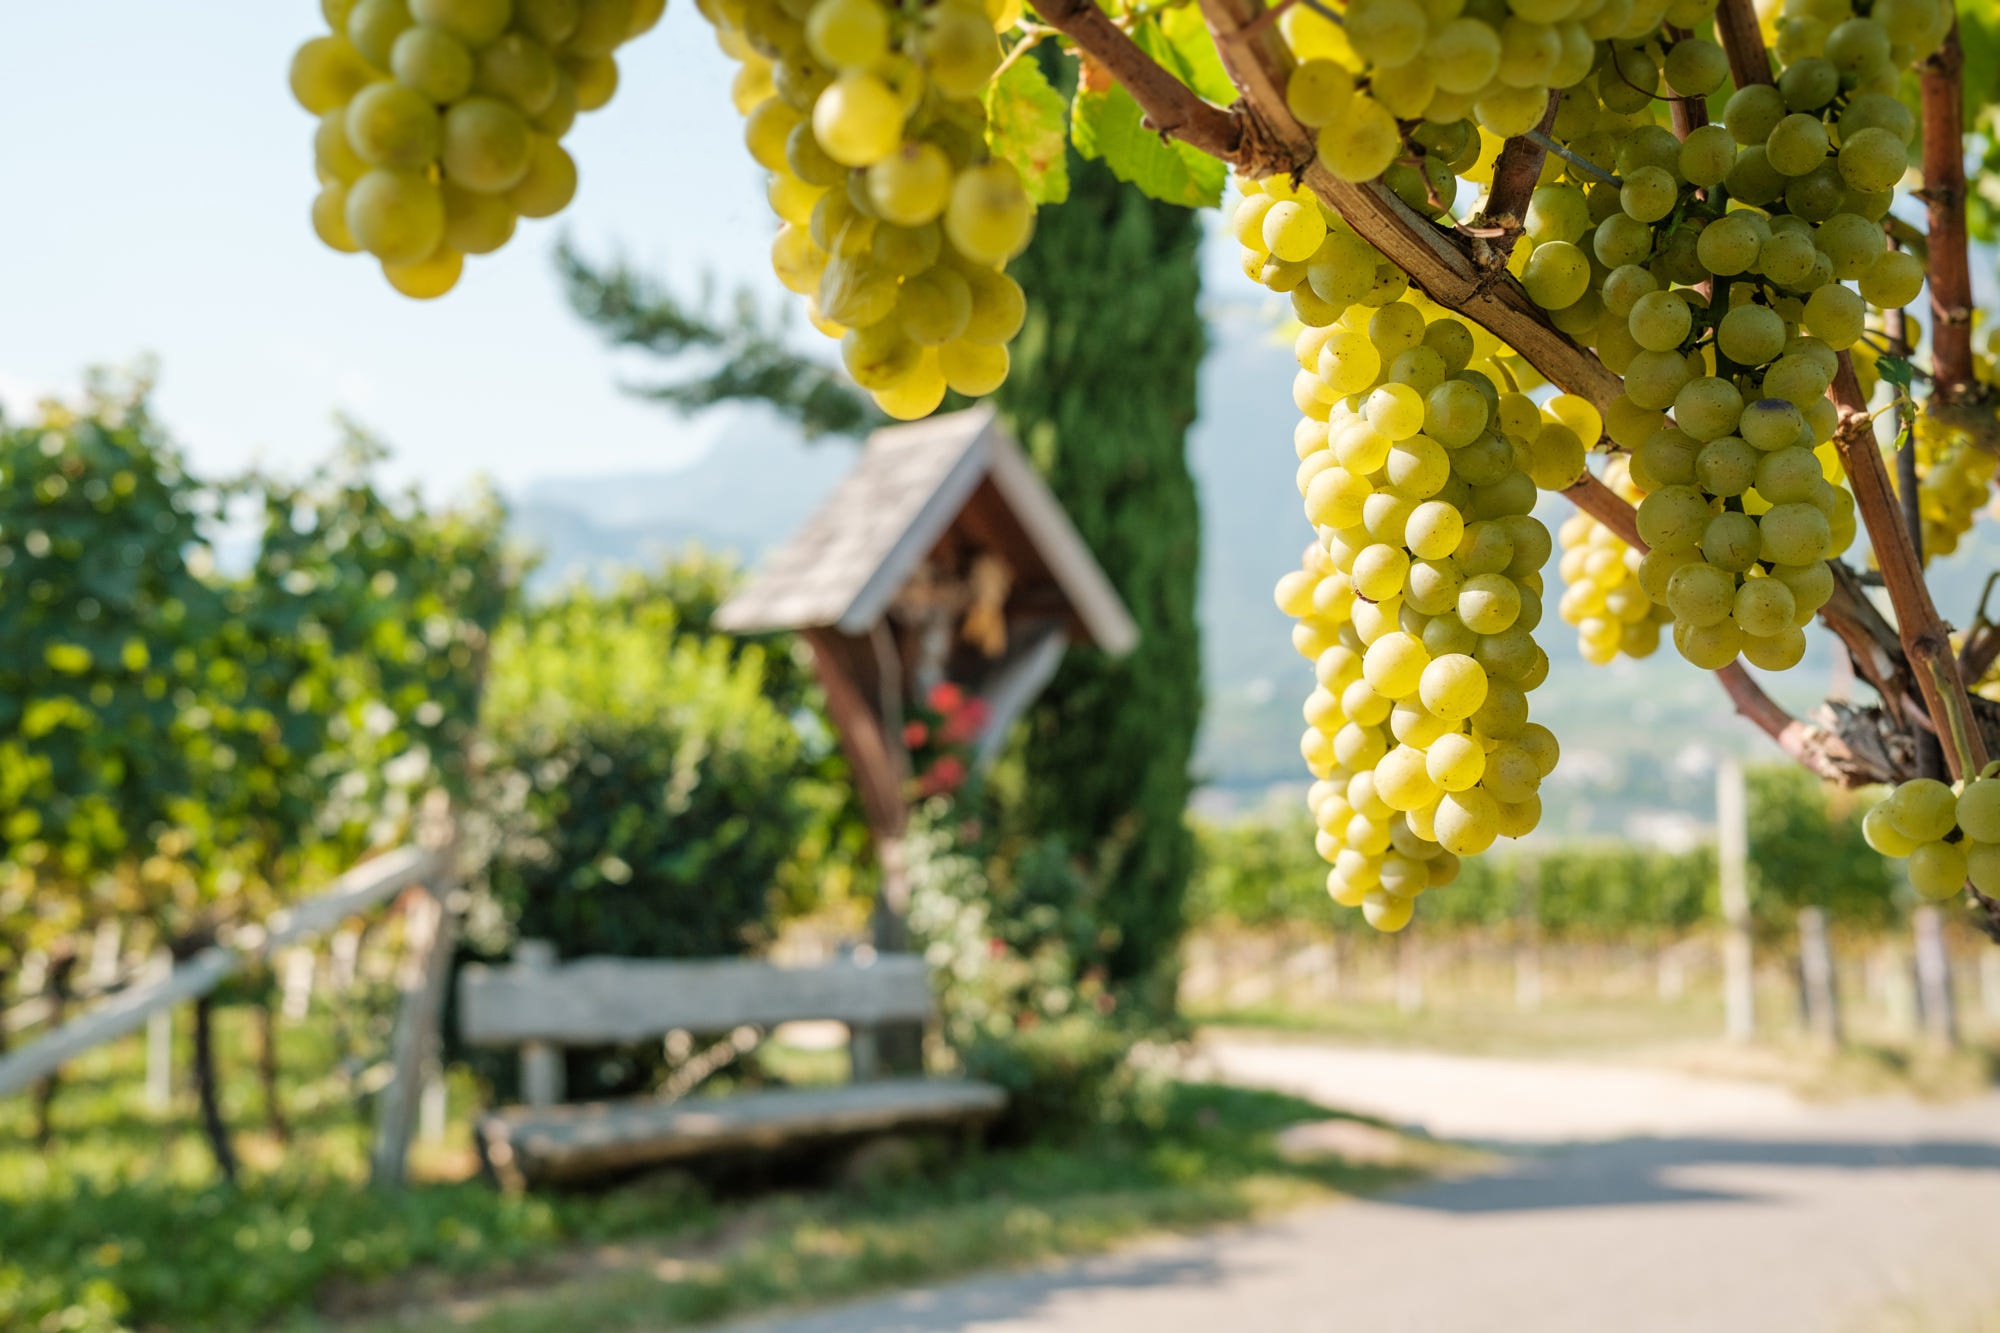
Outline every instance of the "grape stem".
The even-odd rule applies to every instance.
[[[1318,161],[1313,134],[1291,117],[1283,93],[1293,59],[1263,0],[1203,0],[1202,9],[1227,70],[1243,96],[1227,110],[1206,102],[1139,47],[1093,0],[1043,0],[1036,6],[1039,16],[1134,97],[1151,129],[1208,153],[1255,180],[1283,173],[1301,181],[1436,302],[1485,327],[1526,359],[1545,378],[1604,407],[1622,393],[1622,382],[1590,352],[1559,332],[1505,268],[1488,268],[1475,260],[1476,241],[1444,231],[1423,218],[1379,182],[1343,182]]]
[[[1979,770],[1986,762],[1986,750],[1979,729],[1970,725],[1971,705],[1957,667],[1948,632],[1933,603],[1913,541],[1893,493],[1851,357],[1843,351],[1830,395],[1842,416],[1833,436],[1894,610],[1902,649],[1943,747],[1948,771],[1955,777]]]
[[[1969,272],[1963,134],[1962,52],[1956,19],[1940,46],[1922,62],[1920,84],[1923,143],[1923,199],[1927,207],[1934,396],[1954,406],[1979,395],[1971,346],[1973,307]]]
[[[1714,16],[1717,38],[1724,49],[1733,83],[1739,89],[1754,84],[1774,85],[1768,52],[1764,44],[1757,15],[1750,0],[1720,0]]]
[[[1489,239],[1489,262],[1497,267],[1504,266],[1523,228],[1525,216],[1548,153],[1554,142],[1549,136],[1561,103],[1561,92],[1551,90],[1543,117],[1531,132],[1507,139],[1496,160],[1487,199],[1475,226],[1498,229]]]

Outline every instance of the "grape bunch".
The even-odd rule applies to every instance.
[[[1007,346],[1025,320],[1025,295],[1003,269],[1028,245],[1036,208],[1015,166],[988,152],[982,95],[1003,60],[998,33],[1019,23],[1019,0],[983,7],[975,0],[938,0],[902,8],[871,0],[698,0],[724,51],[741,62],[734,93],[749,152],[770,175],[768,200],[781,223],[771,252],[774,271],[787,288],[809,298],[809,317],[821,332],[840,341],[845,368],[890,417],[915,420],[937,409],[948,388],[975,398],[1003,383],[1011,365]]]
[[[1671,613],[1644,590],[1638,576],[1643,556],[1597,520],[1580,511],[1567,518],[1557,531],[1562,554],[1557,568],[1566,586],[1557,608],[1561,619],[1578,629],[1579,652],[1587,662],[1605,666],[1621,654],[1636,659],[1649,656],[1658,648],[1661,624],[1671,622]],[[1602,480],[1609,489],[1628,501],[1637,501],[1641,495],[1630,479],[1628,456],[1616,455],[1606,464]]]
[[[1926,777],[1903,783],[1865,814],[1862,833],[1871,848],[1888,858],[1907,859],[1906,872],[1912,887],[1926,900],[1941,901],[1957,895],[1968,881],[1986,895],[2000,894],[2000,775],[2000,762],[1988,764],[1979,777],[1949,785]]]
[[[1546,413],[1524,394],[1498,390],[1497,343],[1421,299],[1342,223],[1281,179],[1247,183],[1230,225],[1245,245],[1244,270],[1289,293],[1308,317],[1295,342],[1298,484],[1318,539],[1274,594],[1281,609],[1295,617],[1294,644],[1315,666],[1318,685],[1306,702],[1302,753],[1316,780],[1309,797],[1335,902],[1361,908],[1372,926],[1393,932],[1409,922],[1417,894],[1452,881],[1460,857],[1484,851],[1498,836],[1524,837],[1540,819],[1539,787],[1559,753],[1554,734],[1529,720],[1528,696],[1547,676],[1548,660],[1531,634],[1542,617],[1542,568],[1552,551],[1551,535],[1532,515],[1539,486],[1568,486],[1584,471],[1585,452],[1578,426],[1595,436],[1596,410],[1576,399]]]
[[[1927,409],[1916,413],[1913,428],[1919,467],[1919,507],[1922,526],[1922,549],[1925,560],[1952,555],[1989,499],[2000,458],[1976,445],[1968,435]]]
[[[460,280],[465,256],[492,253],[510,240],[519,218],[549,218],[569,205],[577,186],[577,166],[560,142],[581,112],[602,108],[617,90],[617,47],[649,30],[660,19],[666,0],[321,0],[330,32],[304,42],[291,62],[291,89],[301,105],[320,120],[312,144],[321,189],[311,208],[312,224],[323,243],[340,252],[372,254],[395,290],[419,300],[442,296]]]
[[[1534,127],[1544,118],[1551,90],[1599,87],[1608,99],[1629,100],[1634,71],[1622,72],[1618,52],[1657,33],[1663,22],[1691,29],[1708,20],[1716,0],[1496,0],[1464,5],[1420,5],[1401,0],[1351,0],[1339,26],[1301,6],[1283,11],[1280,26],[1300,60],[1286,91],[1293,116],[1317,131],[1319,157],[1333,173],[1350,182],[1380,177],[1406,155],[1401,122],[1475,126],[1494,144]],[[1473,135],[1469,147],[1480,149],[1480,136]]]

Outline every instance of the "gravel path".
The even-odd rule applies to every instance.
[[[1209,1044],[1212,1072],[1235,1081],[1283,1089],[1457,1137],[1521,1145],[1501,1171],[1476,1178],[1434,1182],[1385,1199],[1303,1211],[1266,1224],[1146,1244],[1093,1260],[951,1284],[812,1315],[739,1326],[740,1333],[1314,1333],[1879,1333],[1884,1309],[1919,1298],[1931,1310],[1981,1303],[2000,1311],[2000,1278],[1989,1277],[2000,1220],[2000,1096],[1940,1107],[1895,1100],[1814,1108],[1766,1087],[1586,1066],[1339,1049],[1228,1038]]]

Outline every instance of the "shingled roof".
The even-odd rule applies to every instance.
[[[1138,640],[1137,626],[1062,508],[987,406],[881,430],[870,436],[855,467],[814,515],[716,615],[717,627],[737,633],[828,628],[853,636],[867,633],[984,484],[990,483],[1070,605],[1080,627],[1098,647],[1115,654],[1128,653]]]

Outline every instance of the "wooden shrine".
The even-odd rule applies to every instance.
[[[873,832],[883,871],[883,903],[877,918],[877,947],[900,948],[907,893],[900,852],[912,796],[910,755],[904,743],[906,711],[945,681],[984,701],[987,717],[973,745],[976,765],[992,761],[1012,724],[1050,681],[1070,643],[1086,643],[1118,656],[1137,645],[1137,626],[1058,502],[988,406],[877,431],[869,438],[854,469],[818,511],[717,614],[717,627],[741,634],[794,630],[807,640]]]

